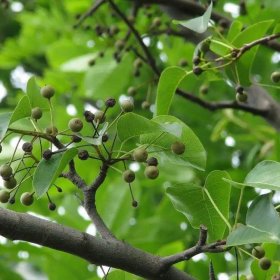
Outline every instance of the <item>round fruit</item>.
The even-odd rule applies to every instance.
[[[41,118],[43,113],[41,109],[38,107],[36,107],[32,109],[31,113],[31,117],[36,120],[40,119]]]
[[[201,67],[197,66],[196,65],[193,69],[193,73],[198,76],[199,75],[203,72],[203,69]]]
[[[83,126],[83,122],[78,118],[74,118],[70,120],[68,124],[68,127],[74,132],[78,132],[82,130]]]
[[[0,193],[0,202],[3,203],[7,203],[9,200],[10,196],[10,192],[9,192],[5,190],[1,190]]]
[[[188,61],[185,59],[181,59],[179,62],[179,66],[184,67],[188,66]]]
[[[121,107],[124,113],[125,112],[132,112],[134,108],[134,105],[132,100],[128,99],[124,100],[123,100],[120,105],[121,105]]]
[[[138,202],[134,200],[132,202],[132,206],[136,208],[138,206]]]
[[[200,86],[199,91],[201,94],[206,95],[208,93],[209,87],[208,85],[204,84]]]
[[[271,79],[274,83],[278,83],[280,80],[280,72],[276,71],[277,72],[273,72],[271,75]]]
[[[110,98],[106,100],[105,103],[106,107],[114,107],[116,103],[116,100],[114,98]]]
[[[129,87],[127,91],[127,94],[130,96],[134,96],[136,94],[136,90],[135,87]]]
[[[85,111],[84,114],[85,120],[88,122],[92,122],[94,120],[95,116],[92,112],[88,111]]]
[[[104,123],[106,118],[103,111],[97,111],[95,114],[95,120],[94,118],[95,122]]]
[[[108,141],[109,137],[107,133],[105,133],[102,137],[102,142],[104,143]]]
[[[87,160],[89,158],[89,154],[87,150],[80,150],[78,153],[78,155],[79,159],[83,160]]]
[[[244,88],[240,85],[238,85],[235,89],[237,93],[243,94],[244,92]]]
[[[56,204],[55,204],[51,202],[51,203],[48,204],[48,207],[50,211],[54,211],[56,208]]]
[[[202,42],[200,46],[200,51],[204,53],[206,53],[209,49],[211,41],[210,39],[207,39],[203,41]]]
[[[254,247],[252,251],[252,255],[259,259],[263,258],[265,255],[265,251],[261,246],[257,246],[255,247]]]
[[[51,127],[47,127],[45,130],[45,131],[47,134],[56,136],[58,133],[58,129],[54,126],[49,126]]]
[[[133,159],[138,162],[145,162],[147,160],[148,154],[146,150],[147,149],[141,148],[136,149],[133,153]]]
[[[72,135],[71,138],[72,142],[77,143],[81,142],[82,141],[82,137],[81,139],[80,137],[76,135]]]
[[[24,143],[22,146],[22,150],[27,153],[31,153],[33,148],[33,147],[32,143],[28,142]]]
[[[143,101],[141,105],[142,109],[149,109],[151,104],[147,101]]]
[[[131,170],[125,170],[123,173],[123,178],[125,182],[130,183],[134,181],[135,179],[135,173]]]
[[[150,157],[152,158],[147,159],[147,165],[150,166],[157,166],[158,164],[158,160],[154,157]]]
[[[272,262],[271,264],[271,260],[267,259],[269,258],[264,257],[260,259],[259,262],[259,267],[263,270],[268,270],[271,266]]]
[[[0,173],[1,177],[5,178],[9,178],[13,173],[13,171],[11,167],[9,165],[5,164],[1,166],[0,167]]]
[[[142,67],[143,63],[141,59],[139,58],[137,58],[133,63],[134,68],[138,68]]]
[[[17,181],[14,177],[10,177],[9,179],[4,181],[4,187],[8,189],[12,189],[16,187],[17,183]]]
[[[193,59],[193,64],[196,65],[200,64],[201,60],[199,56],[195,56]]]
[[[33,194],[28,192],[26,192],[22,194],[20,198],[20,201],[23,205],[28,206],[32,205],[33,201],[34,201]]]
[[[243,92],[242,94],[238,93],[236,93],[236,100],[239,102],[243,103],[247,101],[248,97],[247,93]]]
[[[181,142],[177,141],[173,143],[172,142],[171,148],[172,152],[178,155],[180,155],[184,153],[185,151],[185,144]]]
[[[150,179],[156,179],[158,177],[159,173],[159,171],[157,167],[155,166],[147,166],[144,172],[145,176]]]
[[[54,88],[52,86],[48,85],[47,85],[43,87],[42,86],[40,93],[41,91],[41,95],[46,98],[49,99],[54,96],[55,92]]]
[[[45,160],[49,160],[52,156],[52,151],[49,149],[45,150],[43,153],[43,157]]]

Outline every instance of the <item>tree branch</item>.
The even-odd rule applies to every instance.
[[[172,267],[168,270],[163,272],[163,264],[161,258],[132,247],[125,243],[118,241],[112,241],[104,240],[59,224],[41,219],[28,214],[18,213],[6,209],[0,208],[0,234],[5,237],[11,240],[20,240],[30,242],[74,255],[84,259],[89,262],[98,265],[105,265],[111,267],[118,268],[137,275],[146,279],[157,280],[166,280],[170,279],[183,280],[195,280],[185,273]]]

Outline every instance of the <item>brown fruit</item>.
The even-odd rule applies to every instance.
[[[32,205],[34,201],[33,194],[28,192],[26,192],[22,194],[20,198],[21,203],[26,206],[28,206]]]
[[[41,109],[38,107],[36,107],[32,109],[31,113],[31,117],[36,120],[40,119],[41,118],[43,113]]]
[[[123,178],[125,182],[130,183],[134,181],[135,179],[135,173],[131,170],[125,170],[123,173]]]
[[[0,169],[0,173],[1,177],[5,178],[9,178],[13,173],[13,171],[11,167],[12,166],[10,166],[6,164],[5,164],[1,166]]]
[[[141,148],[136,149],[133,153],[133,155],[132,155],[134,160],[138,162],[145,162],[147,160],[148,154],[146,150],[147,149]]]
[[[178,155],[180,155],[184,153],[185,151],[185,144],[181,142],[177,141],[173,143],[172,142],[171,148],[172,152]]]
[[[145,169],[144,173],[147,178],[152,179],[156,179],[158,177],[159,173],[159,171],[157,167],[155,166],[147,166]]]
[[[40,93],[41,91],[41,95],[46,98],[49,99],[54,96],[55,92],[54,88],[52,86],[48,85],[47,85],[43,87],[42,86]]]
[[[134,105],[132,100],[128,99],[124,100],[120,103],[121,109],[122,107],[123,112],[132,112],[134,108]]]
[[[10,192],[9,192],[5,190],[1,190],[0,193],[0,202],[3,203],[7,203],[9,200],[10,196]]]
[[[17,183],[17,181],[14,177],[10,177],[9,179],[4,181],[4,187],[8,189],[12,189],[16,187]]]
[[[261,246],[257,246],[253,248],[252,251],[252,255],[259,259],[263,258],[265,255],[265,251]]]
[[[263,270],[268,270],[271,266],[272,262],[271,264],[271,260],[267,259],[269,258],[264,257],[260,259],[259,262],[259,267]]]
[[[74,118],[70,120],[68,124],[68,126],[71,130],[72,131],[74,132],[78,132],[82,130],[83,126],[83,122],[78,118]]]

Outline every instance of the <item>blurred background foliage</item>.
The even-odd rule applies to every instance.
[[[136,112],[151,119],[157,84],[156,78],[150,68],[144,64],[137,75],[133,63],[136,58],[134,51],[122,51],[121,56],[117,61],[113,58],[116,41],[127,36],[127,27],[106,4],[78,28],[73,27],[81,15],[92,5],[92,1],[62,0],[25,0],[21,1],[9,1],[7,8],[4,0],[0,10],[0,112],[12,110],[25,92],[27,80],[34,75],[40,85],[51,84],[56,90],[55,102],[56,126],[61,130],[65,127],[72,116],[81,116],[85,109],[101,108],[107,97],[124,98],[130,86],[137,89],[134,97]],[[159,179],[152,181],[145,179],[142,172],[138,172],[138,179],[133,185],[134,194],[139,203],[139,208],[132,208],[128,187],[117,172],[111,171],[98,195],[98,207],[107,224],[119,238],[128,242],[137,247],[159,255],[174,253],[193,245],[197,239],[198,231],[191,228],[183,215],[175,211],[165,193],[165,189],[173,182],[195,182],[203,185],[208,172],[215,169],[226,170],[235,181],[242,181],[247,173],[258,162],[264,159],[280,160],[280,143],[279,134],[261,118],[247,113],[230,110],[210,112],[176,96],[170,113],[182,120],[195,131],[207,152],[207,169],[205,173],[177,166],[160,166],[161,173]],[[86,279],[90,280],[101,279],[103,274],[102,269],[70,255],[22,242],[11,242],[0,236],[0,280],[35,279]],[[192,69],[192,60],[195,44],[190,41],[166,34],[156,35],[151,26],[155,17],[161,20],[160,30],[166,30],[171,24],[171,20],[157,5],[140,10],[134,22],[137,29],[144,37],[161,70],[168,66],[182,64],[182,59],[186,60],[186,69]],[[70,183],[58,178],[57,184],[63,188],[62,194],[52,190],[51,195],[58,207],[56,212],[50,212],[47,207],[47,198],[41,198],[29,209],[17,203],[5,206],[17,211],[27,212],[94,234],[95,230],[80,205],[79,194]],[[239,1],[217,0],[213,10],[249,25],[265,19],[279,19],[280,1],[271,1],[251,0],[247,1],[247,14],[243,15],[239,13]],[[224,254],[210,255],[202,254],[185,263],[178,264],[179,268],[184,269],[198,279],[208,279],[208,260],[212,259],[219,280],[225,280],[235,274],[235,258],[232,250]],[[211,80],[204,76],[189,80],[186,84],[182,83],[183,88],[208,100],[235,100],[235,91],[221,79]],[[260,83],[270,85],[269,74],[279,68],[280,54],[262,45],[251,70]],[[99,169],[98,163],[92,163],[90,170],[78,165],[78,170],[86,180],[92,180]],[[240,218],[244,220],[248,203],[259,194],[252,189],[246,190]],[[5,152],[1,154],[1,163],[7,161],[11,153],[11,148],[18,139],[11,137],[5,143]],[[240,269],[244,275],[250,275],[251,259],[243,254],[240,264]],[[112,36],[105,32],[100,36],[96,33],[97,26],[107,29],[116,25],[120,31]],[[128,16],[132,13],[132,1],[120,1],[115,1]],[[236,209],[239,192],[233,188],[231,195],[232,209]],[[127,41],[127,45],[134,46],[137,51],[142,52],[131,34]],[[109,279],[137,279],[133,276],[123,273],[123,278],[112,273]],[[275,99],[279,99],[279,90],[269,87],[269,91]],[[201,93],[200,87],[207,84],[209,89],[206,95]],[[141,107],[142,101],[147,101],[152,105],[145,109]],[[268,248],[268,252],[278,252],[275,245]],[[114,109],[109,117],[114,118],[118,112]],[[260,275],[259,279],[271,279],[266,275]],[[280,197],[275,195],[274,202],[280,202]],[[279,259],[279,254],[274,253],[274,258]],[[31,186],[26,183],[25,192]]]

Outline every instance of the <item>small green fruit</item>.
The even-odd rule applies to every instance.
[[[28,206],[32,205],[34,201],[33,194],[33,193],[26,192],[22,194],[20,198],[20,201],[23,205]]]
[[[58,129],[54,126],[49,126],[51,127],[47,127],[45,130],[46,133],[50,135],[56,136],[58,133]]]
[[[55,204],[51,202],[48,204],[48,207],[50,211],[54,211],[56,208],[56,204]]]
[[[185,144],[181,142],[177,141],[173,143],[172,142],[171,148],[172,152],[178,155],[180,155],[184,153],[185,151]]]
[[[157,167],[155,166],[147,166],[145,169],[144,173],[147,178],[152,179],[156,179],[158,177],[159,173],[159,171]]]
[[[241,93],[243,94],[237,93],[236,94],[236,101],[240,102],[241,103],[245,103],[247,101],[248,97],[247,93],[245,92]]]
[[[83,122],[78,118],[74,118],[70,120],[68,124],[68,126],[71,130],[72,131],[74,132],[78,132],[82,130],[83,126]]]
[[[103,111],[98,111],[94,113],[95,117],[95,119],[94,117],[95,122],[104,123],[106,119],[106,118]]]
[[[272,262],[271,264],[271,260],[267,259],[269,258],[264,257],[260,259],[259,262],[259,267],[263,270],[268,270],[271,266]]]
[[[133,153],[133,159],[138,162],[144,162],[146,161],[148,157],[148,153],[147,153],[146,149],[142,148],[140,148],[136,149]]]
[[[11,167],[9,165],[5,164],[1,166],[0,168],[0,172],[1,178],[2,176],[5,180],[5,178],[9,178],[13,173],[13,171]]]
[[[181,59],[179,62],[179,66],[181,67],[185,67],[188,66],[188,61],[185,59]]]
[[[134,181],[135,179],[135,173],[131,170],[125,170],[123,173],[123,178],[125,182],[130,183]]]
[[[43,112],[42,111],[39,107],[36,107],[32,109],[31,113],[31,117],[36,120],[39,120],[42,116]]]
[[[252,255],[259,259],[263,258],[265,255],[265,251],[261,246],[257,246],[255,247],[254,247],[252,251]]]
[[[197,76],[199,76],[203,71],[203,69],[201,67],[197,66],[196,65],[193,69],[193,73]]]
[[[142,109],[146,109],[145,110],[149,109],[151,104],[147,101],[143,101],[141,105]]]
[[[26,153],[31,153],[33,148],[33,147],[32,143],[28,142],[24,143],[22,146],[22,150]]]
[[[1,190],[0,193],[0,202],[3,203],[7,203],[9,200],[10,196],[10,192],[9,192],[5,190]]]
[[[134,108],[134,106],[133,101],[129,99],[125,99],[127,100],[123,100],[120,104],[123,111],[124,112],[132,112]]]
[[[277,72],[273,72],[271,75],[271,79],[274,83],[278,83],[280,80],[280,72],[276,71]]]
[[[127,91],[127,94],[130,96],[134,96],[136,93],[136,88],[134,87],[129,87]]]
[[[199,65],[201,61],[201,58],[199,56],[195,56],[193,59],[193,64],[195,65]]]
[[[40,93],[41,91],[41,95],[46,98],[49,99],[54,96],[55,92],[54,88],[52,86],[48,85],[47,85],[43,87],[42,86]]]
[[[4,187],[8,189],[12,189],[16,187],[17,183],[17,181],[14,177],[10,177],[9,179],[4,181]]]

